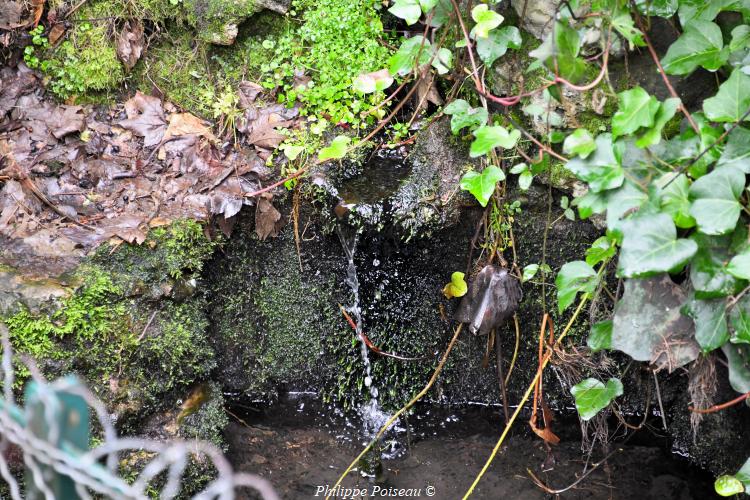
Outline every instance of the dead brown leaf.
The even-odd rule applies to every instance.
[[[140,136],[144,137],[144,147],[154,146],[160,143],[164,135],[167,125],[162,106],[161,101],[157,98],[137,92],[135,96],[128,100],[125,104],[125,110],[128,118],[120,122],[119,125],[124,128],[131,131]]]
[[[140,58],[142,54],[144,46],[144,31],[143,26],[138,20],[129,20],[124,23],[123,28],[117,39],[116,50],[118,56],[128,70],[132,69]]]
[[[270,237],[277,237],[281,224],[281,214],[266,197],[260,197],[257,202],[255,218],[255,230],[260,240],[264,240]]]
[[[263,92],[263,88],[261,85],[248,81],[242,81],[239,85],[239,105],[241,109],[248,109],[255,101],[258,95]]]
[[[66,32],[65,25],[62,23],[57,23],[50,29],[48,37],[49,44],[54,47]]]
[[[199,118],[189,113],[175,113],[169,116],[169,124],[163,137],[163,141],[166,141],[173,137],[191,134],[204,137],[212,141],[217,141],[211,130],[205,122]]]

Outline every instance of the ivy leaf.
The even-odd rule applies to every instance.
[[[430,12],[438,3],[438,0],[419,0],[419,3],[423,13],[426,14]]]
[[[585,158],[578,156],[568,161],[565,167],[573,173],[580,179],[588,183],[591,191],[595,192],[599,192],[619,187],[623,184],[624,178],[624,171],[615,157],[612,145],[612,137],[608,134],[600,134],[595,141],[595,151],[592,155]]]
[[[592,135],[588,130],[579,128],[569,135],[566,138],[563,144],[563,153],[570,155],[577,155],[584,159],[586,159],[596,148],[596,143]]]
[[[740,300],[730,311],[729,316],[729,322],[732,329],[732,336],[730,339],[731,342],[737,344],[750,344],[750,297],[744,296]]]
[[[451,276],[451,282],[445,285],[443,289],[443,293],[447,299],[464,296],[467,292],[468,288],[467,284],[464,279],[465,275],[463,272],[454,272]]]
[[[728,344],[723,345],[722,350],[727,358],[729,375],[729,381],[732,389],[742,394],[750,392],[750,346],[739,344]],[[745,482],[750,486],[750,470],[746,470],[745,478],[739,478]],[[750,469],[746,463],[742,470]]]
[[[715,480],[714,487],[717,494],[724,497],[733,496],[745,492],[745,487],[741,481],[732,475],[722,475]]]
[[[694,233],[691,237],[698,245],[698,250],[690,263],[690,278],[695,291],[695,296],[700,299],[706,299],[724,297],[734,294],[739,282],[731,272],[727,263],[730,257],[731,235],[721,236],[707,236],[700,233]]]
[[[723,50],[723,39],[721,31],[718,25],[712,22],[701,20],[695,20],[686,25],[683,33],[670,47],[661,62],[666,73],[673,75],[685,75],[690,73],[700,66],[710,71],[716,71],[727,62],[728,51]]]
[[[415,67],[428,63],[431,58],[431,46],[430,42],[420,35],[418,35],[407,39],[402,43],[397,52],[390,57],[388,61],[389,70],[392,76],[399,75],[404,76],[410,73]],[[419,56],[419,61],[416,60]]]
[[[537,264],[531,264],[524,267],[522,275],[522,282],[526,282],[532,279],[536,275],[538,271],[540,266]]]
[[[587,340],[587,346],[594,352],[611,348],[612,341],[613,321],[611,320],[606,320],[593,324]]]
[[[612,27],[633,45],[638,46],[645,46],[642,32],[637,28],[628,10],[617,10],[619,11],[611,17]]]
[[[406,21],[407,25],[413,25],[419,20],[422,14],[422,9],[418,0],[395,0],[394,4],[388,9],[391,14]]]
[[[563,265],[556,278],[555,283],[557,289],[558,309],[561,315],[572,303],[579,292],[584,293],[593,293],[597,285],[598,281],[596,272],[588,263],[581,261],[572,261]]]
[[[631,181],[626,180],[620,188],[607,192],[607,198],[606,202],[607,212],[606,218],[608,228],[612,229],[616,229],[620,220],[627,214],[632,211],[641,207],[648,199],[648,195],[639,187]]]
[[[571,392],[575,399],[576,407],[580,417],[583,421],[588,421],[605,408],[617,397],[623,394],[623,386],[620,380],[616,378],[610,378],[606,384],[594,378],[588,378],[577,384],[571,388]]]
[[[426,2],[420,2],[422,9],[425,14],[432,11],[432,15],[430,19],[429,25],[434,28],[439,28],[449,20],[453,13],[453,6],[450,0],[437,0],[434,5],[433,9],[426,9]]]
[[[464,174],[461,179],[460,184],[461,189],[469,191],[484,208],[486,206],[495,189],[496,183],[505,179],[505,174],[501,169],[491,164],[480,173],[472,170]]]
[[[584,75],[587,67],[586,62],[578,57],[582,43],[579,33],[573,28],[562,22],[556,22],[554,28],[541,45],[528,54],[538,60],[538,64],[543,64],[552,71],[556,71],[564,78],[576,84]]]
[[[737,122],[750,107],[750,77],[739,70],[734,70],[730,76],[725,82],[721,84],[716,95],[703,101],[703,109],[706,116],[709,120],[717,122]]]
[[[750,144],[750,130],[742,127],[736,127],[729,135],[722,154],[717,163],[717,168],[721,168],[727,166],[735,167],[741,170],[746,174],[750,174],[750,149],[747,144]]]
[[[640,277],[679,269],[693,257],[697,250],[697,245],[694,241],[687,239],[678,239],[675,225],[670,216],[664,213],[652,214],[637,214],[621,222],[619,227],[623,234],[623,239],[618,267],[618,275],[622,277]]]
[[[668,186],[661,191],[661,207],[663,211],[671,215],[677,227],[682,228],[689,228],[694,227],[696,223],[694,218],[690,214],[689,188],[690,186],[687,176],[683,174],[679,174]],[[667,182],[672,178],[672,174],[668,174],[663,178],[663,182]]]
[[[585,260],[588,265],[593,266],[615,255],[616,249],[613,241],[606,235],[600,237],[592,243],[585,253],[586,255]]]
[[[648,16],[654,16],[668,18],[672,17],[677,12],[678,6],[678,0],[636,0],[636,5],[641,14]]]
[[[734,28],[731,33],[731,39],[729,47],[730,52],[733,52],[743,48],[750,42],[750,27],[746,24],[742,24],[744,25],[739,25]]]
[[[477,38],[476,45],[477,52],[482,61],[488,66],[492,66],[495,61],[506,53],[508,48],[519,49],[522,43],[520,32],[516,26],[510,26],[500,29],[492,30],[487,38]]]
[[[432,58],[432,66],[437,70],[438,74],[445,74],[449,71],[452,66],[453,54],[449,49],[445,48],[439,48],[434,58]]]
[[[510,132],[501,126],[489,126],[485,125],[474,131],[475,138],[470,147],[470,157],[475,158],[486,154],[494,148],[499,147],[506,149],[512,149],[520,138],[520,131],[513,129]]]
[[[650,96],[642,87],[638,86],[630,90],[624,91],[618,94],[619,104],[618,111],[612,116],[612,135],[613,139],[619,136],[635,133],[641,127],[651,128],[654,124],[654,119],[660,108],[660,103],[655,97]]]
[[[530,187],[533,181],[534,175],[530,170],[525,170],[519,175],[518,182],[519,188],[523,191],[527,191]]]
[[[394,80],[388,69],[380,69],[382,70],[359,75],[353,80],[352,87],[357,91],[366,94],[373,93],[377,91],[381,91],[387,88],[392,84]]]
[[[475,39],[487,38],[489,36],[489,32],[500,25],[504,19],[501,15],[489,9],[488,4],[477,4],[472,10],[471,14],[473,19],[476,23],[471,31],[470,36]]]
[[[685,313],[692,318],[695,324],[695,337],[703,352],[707,353],[724,345],[729,339],[729,332],[727,327],[726,304],[723,299],[715,299],[705,300],[692,297],[683,308]]]
[[[738,199],[745,187],[745,176],[743,172],[733,167],[717,169],[695,181],[690,188],[689,192],[692,203],[689,214],[696,219],[698,230],[706,234],[717,235],[726,233],[734,229],[738,221],[741,209]]]
[[[745,250],[745,251],[733,257],[730,261],[727,270],[731,275],[739,279],[750,280],[750,250]]]
[[[658,366],[667,366],[670,372],[692,361],[700,355],[700,349],[694,338],[694,323],[689,317],[681,313],[681,307],[685,301],[685,294],[681,287],[674,283],[666,273],[648,278],[625,280],[623,295],[616,305],[613,317],[611,348],[621,351],[637,361],[646,361]]]
[[[653,126],[639,138],[635,141],[636,147],[644,148],[655,145],[661,141],[661,134],[664,127],[675,114],[681,103],[680,99],[676,98],[669,98],[661,103],[655,117]]]
[[[599,214],[605,212],[607,208],[607,192],[597,193],[589,190],[585,195],[578,197],[573,200],[572,205],[578,208],[579,216],[582,219],[586,219],[590,217],[594,214]]]
[[[339,136],[335,137],[329,146],[321,149],[318,155],[318,159],[321,161],[329,159],[339,159],[344,157],[347,151],[347,148],[351,141],[349,137],[340,134]]]
[[[451,131],[455,136],[463,127],[474,127],[483,125],[487,122],[488,114],[486,110],[482,107],[472,108],[464,99],[457,99],[449,104],[443,109],[444,113],[451,116]]]
[[[742,3],[735,0],[680,0],[679,13],[680,22],[684,27],[695,20],[699,20],[712,21],[722,10],[733,10],[744,11]]]

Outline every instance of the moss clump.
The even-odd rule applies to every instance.
[[[209,42],[232,43],[236,30],[236,24],[256,12],[257,8],[254,0],[183,0],[183,5],[187,12],[187,19],[190,24],[197,29],[198,37]],[[234,25],[235,33],[228,39],[226,29],[230,25]]]
[[[125,79],[124,69],[117,57],[114,45],[109,35],[107,23],[94,24],[87,22],[75,23],[65,41],[56,48],[49,49],[45,60],[41,62],[40,68],[50,78],[49,87],[53,93],[62,99],[67,99],[75,95],[96,93],[115,88]],[[79,15],[83,15],[88,11],[84,11]]]
[[[104,271],[95,267],[84,267],[77,272],[82,283],[75,293],[63,302],[59,310],[49,315],[33,315],[24,309],[5,320],[10,332],[12,344],[17,351],[28,354],[39,360],[55,361],[58,369],[83,369],[96,379],[106,378],[121,367],[124,361],[123,353],[135,345],[135,339],[129,329],[124,306],[119,300],[121,291]],[[20,367],[21,380],[27,374],[24,368]],[[76,353],[87,353],[78,359]]]

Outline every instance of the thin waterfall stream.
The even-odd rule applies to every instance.
[[[352,291],[353,303],[345,309],[354,317],[356,329],[356,335],[360,343],[360,350],[365,372],[364,383],[368,390],[370,396],[369,401],[361,406],[359,410],[365,435],[369,438],[375,435],[379,429],[390,416],[382,410],[378,400],[379,392],[373,380],[368,347],[363,336],[362,308],[360,302],[360,284],[354,259],[361,231],[355,229],[352,236],[346,237],[344,228],[339,224],[336,229],[347,259],[347,269],[345,281]]]

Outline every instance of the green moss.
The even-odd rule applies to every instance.
[[[39,66],[49,79],[49,89],[63,100],[75,95],[94,94],[116,88],[125,79],[124,69],[117,57],[114,44],[109,34],[107,23],[77,22],[68,33],[68,38],[56,48],[48,49],[45,60]],[[78,16],[89,15],[88,10],[83,9]]]
[[[184,7],[187,11],[187,20],[197,31],[199,38],[209,42],[225,39],[224,30],[228,24],[236,24],[256,12],[255,0],[183,0]]]
[[[124,361],[123,353],[135,345],[135,339],[129,330],[124,305],[118,301],[121,291],[104,271],[95,267],[82,267],[77,274],[83,283],[74,294],[63,302],[60,309],[50,315],[33,315],[24,309],[5,320],[10,332],[12,344],[17,351],[28,354],[39,360],[65,361],[66,368],[79,368],[88,372],[97,379],[106,378],[120,367]],[[86,353],[85,357],[77,357],[81,353]]]

